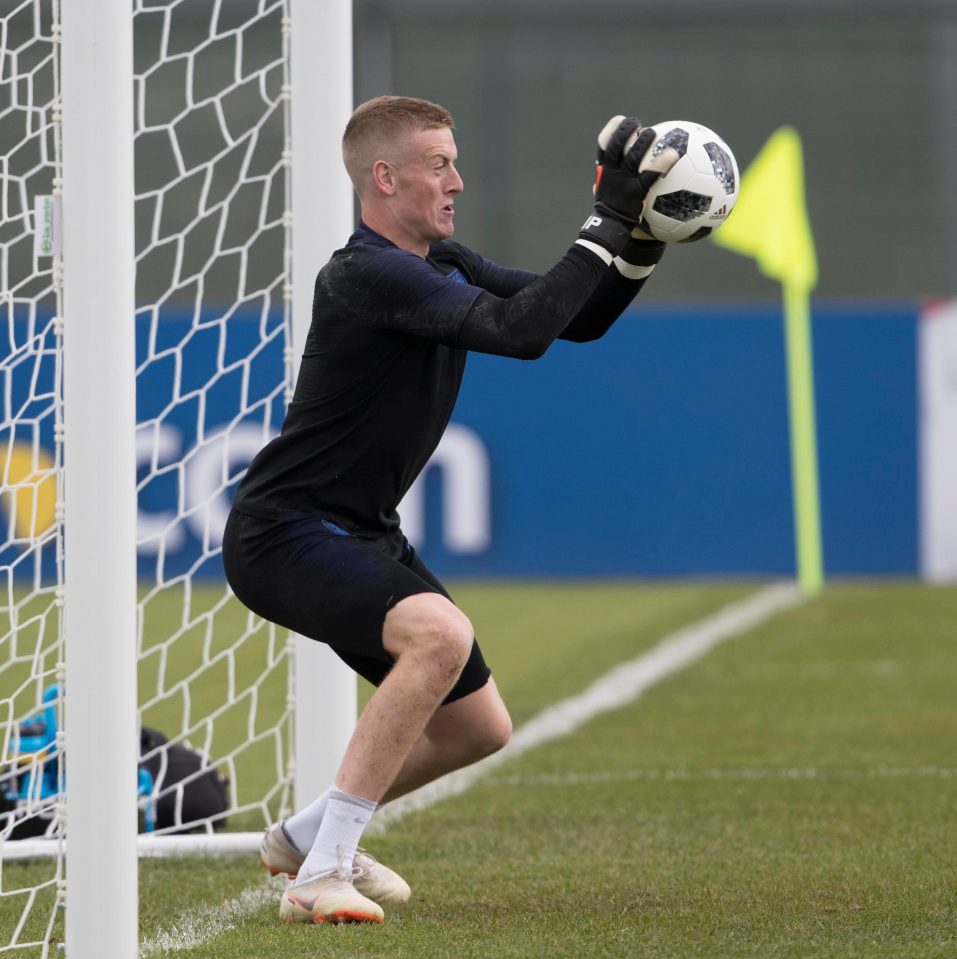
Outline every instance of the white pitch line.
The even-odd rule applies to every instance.
[[[276,890],[260,885],[246,889],[231,899],[214,907],[208,905],[185,911],[173,925],[141,943],[139,951],[140,959],[193,949],[202,944],[213,940],[233,928],[251,914],[267,906],[275,906],[279,900]]]
[[[466,791],[476,782],[504,763],[547,742],[569,735],[597,716],[631,703],[650,687],[696,660],[720,643],[744,633],[779,612],[803,602],[803,594],[794,584],[774,584],[743,600],[733,603],[700,621],[665,637],[653,648],[611,670],[580,693],[548,707],[516,731],[505,748],[480,762],[450,774],[378,810],[366,833],[382,832],[406,816]]]
[[[381,833],[409,814],[427,808],[443,800],[461,794],[500,765],[540,745],[567,736],[598,715],[628,705],[654,684],[694,662],[720,643],[745,633],[779,612],[799,604],[804,599],[799,589],[791,584],[777,584],[764,589],[662,639],[655,647],[609,671],[579,694],[548,707],[516,731],[507,747],[481,762],[451,774],[379,809],[366,833]],[[171,927],[141,944],[141,958],[195,948],[231,929],[246,916],[277,899],[276,893],[260,885],[247,889],[215,910],[189,910]]]

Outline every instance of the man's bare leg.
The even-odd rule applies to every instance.
[[[494,682],[452,703],[439,706],[457,680],[471,652],[473,640],[471,624],[455,606],[437,594],[422,594],[402,600],[386,618],[384,643],[397,662],[361,714],[334,786],[296,818],[296,843],[308,854],[298,870],[296,851],[276,831],[289,835],[282,823],[268,831],[264,843],[278,844],[279,869],[297,874],[297,884],[309,885],[313,876],[350,866],[364,826],[378,802],[391,799],[502,748],[509,738],[512,724]],[[402,902],[411,892],[401,877],[363,853],[362,893],[378,902]],[[286,894],[284,909],[294,917],[299,915],[297,893]],[[268,849],[262,861],[273,868]],[[364,898],[365,910],[378,908]]]
[[[316,837],[300,869],[296,883],[308,882],[310,877],[338,869],[351,869],[360,836],[376,807],[401,770],[435,712],[454,685],[467,661],[475,638],[468,618],[443,596],[433,593],[423,593],[404,598],[387,614],[383,629],[383,645],[396,662],[361,714],[348,745],[332,790],[328,794]]]
[[[472,764],[503,748],[509,740],[512,729],[510,717],[492,678],[485,686],[456,701],[438,708],[413,747],[395,779],[382,798],[381,803],[389,802],[455,770]]]
[[[389,802],[453,771],[478,761],[505,746],[511,733],[511,720],[492,678],[485,686],[455,702],[438,707],[415,743],[395,779],[381,799],[380,804]],[[308,850],[314,841],[324,809],[327,792],[320,800],[284,824],[286,834],[300,849]]]
[[[466,616],[444,597],[433,593],[424,593],[405,598],[388,613],[383,630],[383,646],[395,659],[395,665],[375,692],[359,717],[336,778],[336,788],[379,803],[395,779],[438,708],[457,680],[470,654],[473,640],[472,626]]]

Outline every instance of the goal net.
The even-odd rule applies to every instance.
[[[170,740],[191,745],[228,779],[228,807],[218,814],[202,808],[201,767],[176,783],[165,782],[175,770],[158,768],[172,753],[162,744],[145,750],[143,758],[158,773],[156,832],[229,827],[259,828],[286,803],[289,785],[288,637],[244,611],[223,585],[220,549],[231,490],[251,458],[281,424],[286,385],[288,216],[285,97],[288,81],[284,51],[284,2],[156,3],[140,0],[134,6],[134,101],[136,216],[138,547],[143,594],[139,610],[139,697],[142,723]]]
[[[54,204],[37,198],[52,197],[59,177],[58,70],[53,3],[6,4],[0,26],[0,299],[0,401],[3,407],[0,428],[0,520],[4,536],[0,552],[0,713],[2,724],[0,747],[0,852],[5,852],[12,839],[42,833],[57,839],[62,833],[58,799],[62,792],[62,770],[56,760],[58,723],[62,715],[63,648],[61,639],[62,529],[58,511],[58,477],[61,461],[61,346],[58,285],[50,231],[42,238],[37,207],[52,228]],[[44,947],[57,926],[59,892],[64,877],[62,856],[17,868],[0,862],[0,949]]]
[[[225,586],[219,553],[232,491],[252,457],[280,426],[296,364],[292,338],[289,0],[136,0],[132,3],[135,203],[136,359],[137,629],[138,719],[142,732],[137,792],[141,835],[159,842],[172,835],[206,841],[255,832],[291,810],[293,799],[294,637],[246,612]],[[64,705],[70,677],[64,633],[64,542],[70,539],[63,508],[63,322],[62,262],[58,245],[62,174],[60,60],[60,0],[25,0],[0,7],[0,330],[0,375],[3,544],[0,548],[0,952],[47,956],[64,937],[62,914],[69,869],[65,855],[69,790],[64,769]]]

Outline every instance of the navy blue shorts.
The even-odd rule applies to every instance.
[[[401,534],[376,540],[352,535],[330,521],[314,515],[298,513],[268,520],[231,510],[224,533],[223,561],[228,583],[242,603],[264,619],[326,644],[350,667],[377,687],[395,663],[382,641],[384,619],[389,610],[406,597],[423,593],[436,593],[452,599]],[[484,686],[491,675],[476,641],[460,678],[444,702],[453,702]]]

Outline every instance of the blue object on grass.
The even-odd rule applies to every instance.
[[[19,773],[15,779],[16,788],[7,791],[4,798],[18,807],[28,809],[39,801],[57,796],[59,789],[59,765],[61,756],[57,745],[58,727],[56,706],[59,696],[59,687],[55,683],[45,690],[42,699],[43,707],[40,712],[22,722],[12,738],[11,751],[18,766],[29,765],[29,769]],[[154,832],[156,821],[156,808],[153,777],[147,768],[139,765],[137,775],[137,792],[138,802],[143,814],[143,827],[146,832]]]

